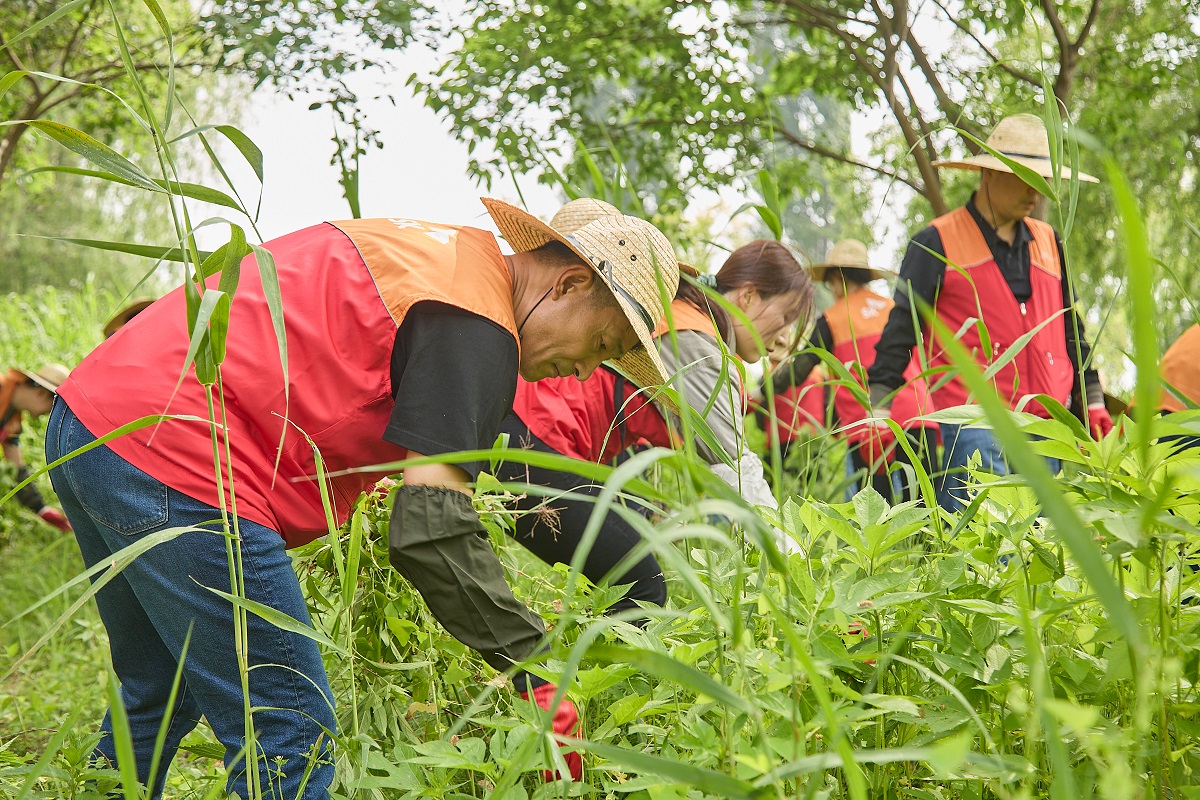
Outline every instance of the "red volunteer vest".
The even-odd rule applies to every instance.
[[[664,416],[647,398],[647,393],[610,370],[598,369],[584,382],[570,377],[546,379],[532,383],[519,379],[514,404],[514,412],[537,438],[560,454],[597,463],[606,463],[627,447],[641,443],[664,447],[674,447],[673,437]],[[686,301],[674,300],[671,306],[672,320],[677,331],[690,330],[716,336],[716,326],[708,315]],[[655,338],[663,335],[668,329],[664,319],[654,332]]]
[[[313,452],[305,433],[320,451],[327,473],[404,459],[408,451],[381,440],[394,406],[390,382],[391,357],[397,329],[414,303],[428,300],[449,304],[491,320],[516,336],[511,276],[493,235],[481,230],[398,219],[375,219],[321,224],[266,243],[277,264],[287,337],[290,398],[286,398],[275,336],[253,255],[245,259],[230,318],[230,342],[222,377],[238,515],[280,531],[289,547],[306,543],[327,531]],[[180,288],[149,307],[88,356],[59,391],[87,428],[98,435],[140,417],[164,412],[207,417],[205,393],[190,369],[175,397],[171,397],[188,348],[184,294]],[[173,420],[114,440],[109,445],[123,458],[167,485],[201,502],[218,505],[208,423]],[[386,473],[375,471],[331,477],[329,484],[335,524],[343,524],[361,492]],[[277,473],[274,467],[282,434],[283,444]]]
[[[820,367],[814,369],[800,385],[790,387],[783,392],[774,395],[775,416],[769,416],[769,406],[756,404],[755,409],[768,415],[764,425],[765,445],[768,452],[777,438],[781,445],[790,444],[807,432],[818,429],[825,424],[826,390],[824,383],[825,377]]]
[[[833,340],[831,353],[843,363],[862,386],[866,387],[866,372],[875,361],[877,345],[894,304],[892,299],[879,295],[864,287],[846,295],[825,311],[824,316],[830,328]],[[937,427],[936,423],[918,420],[920,416],[931,413],[934,409],[925,380],[920,377],[920,366],[911,359],[903,374],[905,383],[896,394],[892,406],[892,417],[904,427]],[[865,419],[867,412],[846,386],[837,385],[834,392],[834,403],[840,425],[845,425]]]
[[[935,308],[938,318],[955,334],[970,320],[981,319],[992,342],[991,352],[983,352],[982,340],[974,322],[964,330],[959,340],[984,368],[1005,352],[1018,338],[1054,316],[994,378],[995,388],[1015,409],[1024,396],[1043,393],[1067,404],[1073,381],[1073,369],[1066,348],[1061,269],[1054,231],[1048,224],[1028,217],[1025,221],[1033,235],[1029,246],[1032,295],[1024,304],[1017,301],[992,256],[980,229],[965,206],[933,221],[940,235],[948,263]],[[968,403],[968,390],[960,377],[956,376],[933,394],[935,405],[940,409]],[[949,367],[952,362],[931,336],[929,342],[931,367]],[[1049,413],[1037,402],[1026,403],[1026,411],[1045,417]]]

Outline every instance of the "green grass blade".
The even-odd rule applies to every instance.
[[[677,760],[607,744],[585,740],[571,742],[578,749],[594,753],[623,768],[641,774],[651,774],[667,779],[671,782],[700,789],[706,794],[730,800],[762,800],[775,794],[771,788],[757,788],[747,782],[719,772],[685,763]]]
[[[636,667],[641,671],[675,683],[746,714],[757,715],[759,710],[748,700],[739,695],[727,686],[694,668],[680,662],[666,654],[648,650],[606,645],[593,645],[587,652],[588,657],[607,663],[623,663]]]
[[[32,36],[42,29],[52,24],[64,16],[91,2],[91,0],[69,0],[71,1],[61,6],[46,17],[23,31],[5,43],[5,48],[10,48],[27,38]]]
[[[111,148],[78,129],[57,122],[45,120],[0,122],[0,126],[23,124],[40,131],[61,145],[81,156],[102,169],[106,173],[110,173],[133,185],[154,192],[165,192],[163,188],[157,184],[137,166]]]
[[[255,615],[272,625],[282,630],[300,635],[312,640],[343,657],[349,657],[349,653],[321,632],[309,625],[296,619],[281,611],[259,602],[211,587],[205,588],[230,602],[235,606]]]

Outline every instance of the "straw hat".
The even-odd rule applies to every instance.
[[[809,270],[814,281],[823,281],[828,270],[832,268],[843,268],[866,269],[871,275],[871,280],[895,277],[895,273],[870,266],[867,247],[863,242],[855,239],[844,239],[837,242],[830,248],[826,260],[821,263],[810,265]]]
[[[561,233],[571,233],[604,216],[621,216],[622,212],[615,206],[605,201],[593,198],[578,198],[565,204],[554,214],[549,223],[550,227]]]
[[[40,367],[37,371],[23,370],[17,370],[36,384],[55,395],[59,387],[68,378],[69,370],[65,365],[54,363],[50,363]]]
[[[102,331],[105,338],[109,338],[118,330],[126,324],[134,317],[143,311],[154,302],[154,298],[139,298],[115,313],[104,325]]]
[[[605,201],[593,198],[578,198],[567,203],[558,210],[549,222],[550,226],[561,233],[572,233],[587,224],[603,216],[619,216],[622,212],[615,206]],[[701,273],[697,267],[682,261],[677,261],[680,272],[697,278]]]
[[[653,342],[652,333],[665,311],[659,288],[660,279],[667,298],[673,298],[679,283],[679,270],[673,248],[664,235],[648,222],[632,216],[606,213],[569,232],[562,232],[517,207],[492,198],[482,198],[483,203],[510,247],[517,253],[529,252],[551,241],[557,241],[565,245],[594,269],[613,293],[643,346],[612,362],[641,386],[648,388],[666,383],[667,374]],[[597,208],[603,201],[591,201]]]
[[[1047,133],[1042,118],[1029,114],[1019,114],[1002,119],[996,126],[986,141],[987,146],[1046,178],[1054,178]],[[976,171],[987,169],[1012,173],[1012,169],[1002,161],[986,151],[980,154],[957,160],[936,161],[933,166]],[[1077,172],[1080,181],[1097,183],[1099,179],[1082,172]],[[1071,179],[1070,165],[1060,165],[1060,178]]]

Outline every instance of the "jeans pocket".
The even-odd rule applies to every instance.
[[[94,521],[124,535],[140,534],[164,526],[168,520],[168,487],[135,467],[104,444],[77,456],[64,464],[65,474],[79,502]],[[66,421],[65,451],[70,453],[96,439],[73,414]]]

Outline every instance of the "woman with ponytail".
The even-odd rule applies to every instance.
[[[741,389],[736,367],[725,362],[728,354],[754,364],[783,331],[796,328],[812,310],[813,285],[805,269],[785,246],[773,240],[757,240],[734,251],[715,275],[701,274],[681,264],[682,270],[742,312],[734,316],[694,283],[682,280],[665,322],[655,332],[659,353],[683,402],[702,414],[723,454],[697,440],[697,452],[751,504],[776,507],[764,477],[761,461],[745,446]],[[511,447],[555,453],[595,463],[611,463],[624,449],[638,444],[673,448],[679,444],[680,419],[649,400],[644,389],[605,365],[584,382],[569,375],[531,383],[520,381],[513,410],[502,426]],[[602,487],[571,473],[506,462],[498,471],[499,480],[541,486],[563,492],[546,501],[532,496],[516,501],[520,513],[510,534],[547,563],[571,563]],[[620,576],[608,574],[642,539],[636,530],[616,513],[608,513],[582,571],[595,584],[607,577],[613,585],[632,584],[612,612],[636,608],[639,602],[663,605],[666,599],[666,583],[657,560],[650,554]],[[561,232],[618,210],[603,201],[583,199],[566,204],[549,224]],[[781,536],[779,547],[793,549],[792,540]]]

